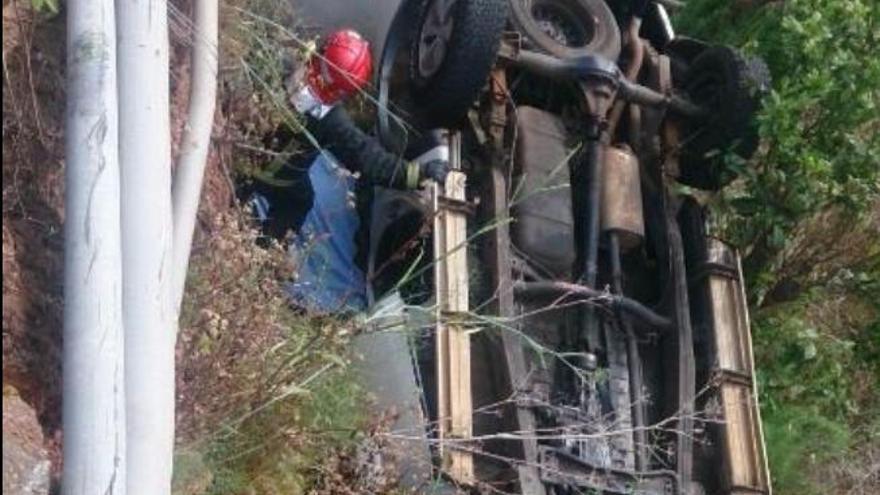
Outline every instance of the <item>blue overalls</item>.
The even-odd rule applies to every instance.
[[[365,276],[355,262],[356,245],[355,238],[360,222],[353,195],[355,179],[348,170],[338,165],[327,152],[318,153],[310,166],[308,174],[314,193],[313,204],[290,246],[290,254],[295,263],[296,276],[293,282],[287,284],[286,291],[297,305],[314,312],[323,313],[339,313],[363,311],[367,305]]]

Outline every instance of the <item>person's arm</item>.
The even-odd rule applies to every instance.
[[[306,66],[289,80],[290,99],[294,108],[307,119],[307,129],[313,134],[319,146],[331,153],[340,164],[353,171],[358,171],[369,184],[400,189],[413,189],[418,187],[424,179],[431,179],[444,184],[448,169],[448,153],[432,152],[447,145],[437,142],[433,149],[410,162],[384,149],[376,138],[365,133],[357,127],[340,103],[362,89],[367,83],[372,67],[368,43],[358,34],[350,30],[343,30],[332,34],[325,42],[320,51],[313,54]]]
[[[362,131],[352,120],[348,113],[341,105],[337,105],[321,118],[307,116],[308,130],[313,134],[320,146],[330,153],[342,165],[354,172],[359,172],[370,184],[399,189],[411,189],[417,187],[422,178],[419,162],[407,161],[389,152],[381,146],[378,140]]]

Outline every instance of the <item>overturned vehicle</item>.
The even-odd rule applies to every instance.
[[[447,128],[454,170],[444,186],[426,194],[376,189],[372,199],[367,275],[375,302],[396,293],[409,309],[408,325],[420,330],[400,339],[373,340],[364,353],[383,365],[365,365],[381,400],[399,407],[401,422],[428,447],[409,447],[410,483],[427,493],[431,472],[442,472],[446,485],[486,492],[537,494],[770,494],[770,486],[756,395],[748,317],[737,251],[710,234],[708,214],[695,191],[715,191],[728,184],[759,144],[752,118],[770,81],[764,64],[729,47],[715,46],[675,34],[667,10],[673,0],[381,0],[365,2],[294,0],[306,26],[355,28],[374,42],[378,133],[386,147],[402,152],[422,131]],[[388,365],[395,348],[403,354],[404,366]],[[382,376],[394,369],[413,378]]]

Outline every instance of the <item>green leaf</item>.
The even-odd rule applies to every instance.
[[[769,245],[774,248],[781,249],[785,244],[785,233],[782,226],[777,224],[773,226],[771,234],[769,238]]]
[[[815,342],[807,342],[803,347],[803,356],[805,360],[811,360],[815,358],[817,354],[817,348]]]
[[[40,12],[55,14],[59,13],[59,0],[31,0],[31,3],[34,9]]]

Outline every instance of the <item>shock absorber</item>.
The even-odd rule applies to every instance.
[[[576,220],[580,239],[576,246],[578,265],[574,270],[576,280],[584,286],[595,289],[598,273],[598,258],[600,235],[601,196],[602,190],[603,143],[606,139],[607,121],[606,117],[615,97],[620,78],[619,70],[613,62],[597,56],[586,57],[580,62],[578,83],[584,97],[584,110],[587,115],[585,142],[586,151],[584,161],[579,164],[579,172],[572,174],[572,189],[574,197],[585,192],[587,196],[581,201],[573,201],[573,215]],[[599,319],[595,311],[588,307],[582,311],[579,338],[581,342],[580,348],[594,349],[599,341]]]

